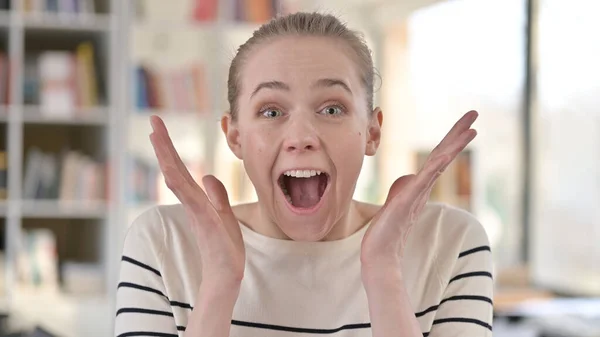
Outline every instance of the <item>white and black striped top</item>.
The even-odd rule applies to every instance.
[[[240,292],[233,314],[231,332],[232,337],[318,336],[371,337],[367,297],[362,284],[360,270],[360,246],[366,227],[345,239],[326,242],[299,242],[269,238],[241,225],[246,247],[246,269]],[[417,318],[425,337],[476,337],[492,336],[492,262],[488,238],[481,224],[467,212],[443,204],[429,204],[409,237],[410,242],[405,251],[404,270],[405,283]],[[158,206],[146,212],[133,223],[126,236],[117,295],[115,337],[141,336],[175,337],[183,336],[202,277],[198,247],[185,222],[185,213],[181,205]]]

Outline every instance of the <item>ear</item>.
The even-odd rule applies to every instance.
[[[366,146],[365,155],[369,156],[373,156],[375,155],[380,144],[381,136],[381,130],[383,119],[383,114],[380,108],[378,107],[373,110],[373,111],[369,120],[367,131],[367,142]]]
[[[238,159],[243,159],[242,156],[240,137],[239,131],[236,123],[232,118],[231,114],[228,111],[221,119],[221,128],[226,138],[229,147]]]

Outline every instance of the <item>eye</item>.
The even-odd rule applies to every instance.
[[[274,118],[279,117],[283,114],[280,109],[274,108],[266,108],[261,110],[262,115],[267,118]]]
[[[342,107],[336,105],[332,105],[326,107],[319,112],[322,114],[332,116],[337,116],[343,114],[344,111]]]

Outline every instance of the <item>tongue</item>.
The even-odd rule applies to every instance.
[[[309,178],[297,178],[291,177],[288,182],[287,186],[287,190],[292,200],[293,206],[303,208],[309,208],[315,206],[319,202],[320,198],[319,187],[320,183],[320,179],[317,175]]]

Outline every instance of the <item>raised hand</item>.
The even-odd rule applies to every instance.
[[[210,175],[203,177],[203,184],[206,190],[206,194],[191,176],[174,147],[164,123],[159,116],[152,116],[150,121],[153,129],[150,138],[152,144],[167,186],[175,195],[183,205],[188,218],[189,224],[198,244],[201,255],[203,282],[208,281],[217,284],[227,284],[227,282],[240,282],[243,277],[245,264],[245,251],[241,231],[237,220],[232,211],[226,190],[223,185],[216,177]]]
[[[470,128],[479,115],[476,111],[470,111],[463,116],[452,128],[444,138],[429,155],[424,165],[417,174],[403,176],[397,179],[392,185],[385,203],[373,219],[371,224],[363,238],[361,250],[361,259],[363,270],[373,269],[380,270],[390,267],[400,267],[407,238],[429,198],[431,191],[437,179],[446,168],[456,157],[476,136],[476,131]]]

